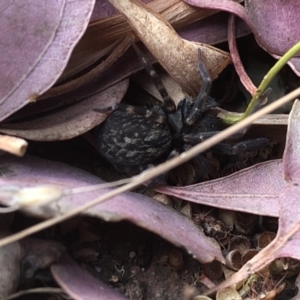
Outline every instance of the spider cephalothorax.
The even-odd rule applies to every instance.
[[[118,105],[104,109],[96,109],[96,111],[105,112],[112,112],[108,119],[96,129],[95,134],[98,148],[101,154],[113,164],[117,170],[130,173],[136,173],[145,169],[163,159],[167,159],[172,156],[174,152],[182,152],[194,145],[213,135],[220,130],[219,123],[216,118],[209,113],[209,109],[216,105],[214,101],[209,96],[211,85],[210,77],[201,59],[199,50],[199,69],[203,82],[201,90],[195,100],[190,99],[186,99],[180,102],[177,108],[165,89],[160,79],[152,67],[146,60],[143,54],[136,48],[142,62],[156,85],[164,100],[163,106],[154,106],[150,109],[126,105]],[[224,148],[226,152],[231,152],[227,149],[235,149],[228,146]],[[202,164],[202,159],[198,158],[198,163]],[[247,143],[243,145],[247,148]],[[223,148],[219,146],[217,150]],[[261,142],[266,143],[265,139]]]

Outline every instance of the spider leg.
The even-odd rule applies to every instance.
[[[151,77],[156,87],[163,99],[164,103],[164,108],[168,113],[172,113],[176,110],[176,106],[174,102],[169,95],[164,86],[160,78],[149,61],[147,59],[143,52],[140,50],[136,44],[133,44],[133,47],[137,53],[146,70]]]
[[[149,164],[134,166],[127,166],[116,164],[114,164],[115,169],[120,172],[125,173],[126,173],[131,176],[133,176],[139,174],[156,166],[156,164]],[[161,174],[145,183],[144,183],[147,187],[148,188],[156,187],[160,185],[165,185],[168,172]],[[180,152],[176,149],[173,149],[169,154],[166,159],[166,161],[171,159],[179,155]]]
[[[210,131],[208,132],[203,132],[195,133],[185,134],[183,137],[183,139],[184,141],[193,145],[195,145],[213,136],[218,133],[220,133],[220,131]]]
[[[228,160],[224,167],[224,171],[232,168],[236,171],[245,167],[249,166],[249,162],[252,162],[253,158],[261,156],[259,155],[261,149],[266,149],[268,143],[268,139],[264,138],[257,138],[254,139],[242,141],[232,146],[224,144],[222,145],[218,145],[211,150],[214,151],[218,148],[220,148],[216,151],[220,151],[228,157]]]
[[[210,165],[209,164],[202,154],[200,154],[193,158],[193,161],[197,170],[197,181],[201,178],[207,177],[208,175],[211,171]],[[192,148],[192,145],[189,144],[185,144],[183,148],[186,151]]]
[[[152,187],[156,187],[160,185],[165,185],[167,184],[166,180],[168,176],[169,172],[165,172],[152,179],[147,183],[147,187],[154,188]],[[173,149],[169,154],[166,159],[166,161],[167,161],[179,155],[180,152],[176,149]],[[153,164],[152,166],[154,166]]]
[[[211,172],[211,168],[207,161],[204,157],[204,156],[200,154],[194,158],[193,159],[194,162],[196,167],[198,168],[197,177],[197,179],[203,178],[208,176]]]
[[[267,138],[254,138],[256,139],[245,140],[247,141],[242,141],[236,144],[232,147],[232,154],[240,154],[245,152],[246,151],[251,151],[263,147],[267,144],[268,140]]]
[[[263,147],[268,143],[268,139],[266,138],[257,138],[253,139],[246,140],[239,142],[232,146],[228,144],[224,143],[220,143],[214,146],[213,146],[212,150],[229,156],[233,156],[243,154],[246,152],[250,152],[253,150],[259,149]]]
[[[199,71],[203,81],[203,84],[199,93],[196,99],[192,110],[186,119],[186,123],[190,126],[196,121],[206,108],[207,98],[208,100],[208,95],[210,91],[212,83],[210,76],[202,60],[201,59],[201,52],[199,48],[198,51],[198,65]]]

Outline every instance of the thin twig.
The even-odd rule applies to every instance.
[[[123,192],[128,191],[144,183],[144,182],[152,179],[163,173],[164,173],[189,160],[212,147],[214,145],[222,141],[235,133],[252,124],[256,120],[264,115],[273,111],[290,101],[294,99],[300,95],[300,88],[297,89],[267,106],[238,123],[231,126],[218,134],[195,146],[189,150],[170,160],[152,169],[146,171],[132,178],[130,183],[110,191],[93,200],[78,207],[64,214],[42,222],[29,228],[0,240],[0,247],[16,241],[37,232],[47,228],[65,220],[75,216],[100,203]]]
[[[0,135],[0,149],[20,157],[24,155],[27,149],[28,143],[23,139],[16,137],[5,135]]]

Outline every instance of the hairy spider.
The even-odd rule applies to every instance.
[[[137,52],[146,69],[152,78],[164,101],[162,106],[153,105],[151,109],[140,107],[119,104],[114,106],[103,109],[94,109],[99,112],[111,113],[107,120],[95,130],[95,135],[99,152],[108,160],[111,162],[118,171],[134,174],[146,169],[153,165],[158,163],[190,148],[194,145],[215,134],[220,131],[220,122],[210,113],[210,109],[216,106],[215,101],[208,95],[211,88],[211,80],[203,62],[201,60],[201,54],[199,49],[199,55],[198,68],[203,81],[202,87],[198,95],[195,100],[189,99],[185,99],[179,103],[177,109],[175,104],[168,94],[159,77],[147,60],[142,52],[135,46]],[[258,148],[266,144],[267,139],[258,139],[254,140],[250,140],[239,143],[232,147],[223,143],[214,147],[215,152],[221,152],[233,158],[248,149],[254,148]],[[202,156],[198,156],[195,161],[202,169],[203,174],[208,173],[208,168]]]

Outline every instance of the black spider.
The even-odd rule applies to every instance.
[[[215,134],[220,131],[220,121],[210,113],[210,109],[216,106],[215,101],[208,95],[211,88],[211,79],[201,59],[201,54],[199,49],[199,58],[198,67],[204,84],[195,100],[189,99],[185,99],[179,103],[177,108],[165,89],[160,79],[141,51],[135,46],[137,52],[146,69],[152,78],[164,101],[162,106],[154,106],[150,109],[139,107],[119,104],[114,106],[103,109],[95,109],[95,111],[102,112],[111,113],[107,120],[95,130],[95,134],[97,142],[97,146],[101,154],[113,164],[118,171],[134,174],[146,169],[153,165],[158,163],[190,148],[194,145]],[[245,150],[254,147],[260,147],[266,143],[267,139],[256,139],[239,143],[232,147],[227,144],[218,144],[213,150],[224,153],[233,159]],[[201,155],[194,160],[203,169],[202,173],[206,174],[209,170]]]

